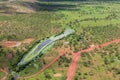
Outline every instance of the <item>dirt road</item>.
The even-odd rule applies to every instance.
[[[96,45],[91,47],[87,49],[82,50],[76,53],[75,52],[71,63],[70,64],[67,75],[67,80],[72,80],[74,78],[77,66],[78,61],[80,57],[81,53],[85,52],[89,52],[95,49],[99,49],[107,46],[114,43],[120,43],[120,39],[118,39],[108,42],[105,43],[100,45]]]
[[[37,76],[41,73],[46,69],[56,62],[59,58],[65,54],[66,54],[66,52],[70,49],[66,48],[66,49],[63,47],[58,49],[60,50],[58,51],[59,55],[55,58],[48,64],[42,67],[43,68],[36,73],[30,76],[23,76],[17,78],[22,79],[31,78]],[[55,50],[55,49],[54,48],[54,50]]]
[[[80,57],[80,54],[84,52],[89,52],[95,49],[99,49],[107,46],[113,43],[119,43],[120,41],[120,39],[115,39],[117,40],[114,40],[110,42],[105,43],[100,45],[96,45],[91,47],[87,49],[82,50],[76,53],[75,52],[71,63],[69,67],[67,76],[67,80],[72,80],[75,74],[77,66],[77,63]],[[43,68],[36,73],[30,76],[17,77],[20,79],[22,79],[31,78],[37,76],[42,72],[49,67],[54,63],[61,57],[59,56],[62,56],[66,53],[62,53],[64,54],[61,54],[58,56],[52,61],[48,64],[42,67]]]
[[[63,56],[65,54],[62,54],[58,56],[48,64],[42,67],[43,68],[36,73],[30,76],[21,77],[17,77],[21,79],[31,78],[37,76],[46,69],[54,63],[61,57],[59,56]]]
[[[42,67],[42,69],[36,73],[30,76],[22,77],[17,77],[21,79],[22,79],[35,77],[35,76],[39,75],[39,74],[50,66],[60,58],[60,56],[57,56],[53,61],[46,65]]]
[[[3,69],[0,69],[0,72],[2,72],[6,74],[7,76],[8,74],[8,72]]]
[[[1,72],[5,73],[5,76],[0,79],[2,80],[7,80],[7,78],[8,72],[6,70],[2,69],[0,69],[0,73]]]

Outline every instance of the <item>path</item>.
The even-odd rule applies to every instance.
[[[120,43],[120,39],[115,39],[117,40],[114,40],[110,42],[105,43],[101,45],[99,45],[93,46],[87,49],[82,50],[79,52],[75,53],[71,63],[69,69],[68,68],[67,80],[72,80],[73,76],[74,77],[77,65],[77,63],[80,57],[80,54],[84,52],[89,52],[95,49],[96,48],[97,49],[102,48],[109,45],[113,43]],[[52,61],[48,64],[42,67],[43,68],[36,73],[30,76],[17,77],[20,79],[31,78],[37,76],[41,73],[46,69],[52,65],[54,63],[61,57],[59,56],[62,56],[66,53],[62,53],[64,54],[61,54],[58,56]],[[71,71],[72,71],[72,72],[71,73]]]
[[[0,69],[0,73],[1,72],[5,73],[5,75],[2,79],[1,77],[1,80],[6,80],[8,73],[8,72],[3,69]]]
[[[7,77],[5,75],[2,79],[1,77],[1,80],[7,80]]]
[[[65,53],[58,56],[48,64],[42,67],[43,68],[36,73],[30,76],[19,77],[17,77],[21,79],[30,78],[37,76],[46,69],[54,63],[62,56],[65,54]]]
[[[8,72],[3,69],[0,69],[0,72],[2,72],[6,74],[7,76],[8,74]]]
[[[107,46],[113,43],[120,43],[120,39],[118,39],[108,42],[105,43],[100,45],[96,45],[91,47],[87,49],[82,50],[76,53],[75,52],[71,63],[70,64],[67,75],[67,80],[72,80],[75,75],[76,70],[78,61],[80,57],[81,53],[85,52],[89,52],[95,49],[99,49]]]

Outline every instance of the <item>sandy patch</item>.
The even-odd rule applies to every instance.
[[[29,44],[35,40],[36,39],[30,38],[23,40],[22,43]]]
[[[15,41],[5,41],[1,43],[3,46],[8,47],[8,48],[17,47],[21,45],[21,42]]]
[[[56,73],[55,75],[54,73],[54,77],[61,77],[63,75],[59,73]]]
[[[0,43],[2,45],[9,48],[17,47],[22,45],[23,44],[28,44],[32,43],[35,39],[31,38],[27,38],[29,39],[26,39],[22,41],[4,41]]]

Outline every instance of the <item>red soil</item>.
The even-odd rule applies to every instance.
[[[72,80],[75,74],[76,69],[78,61],[80,57],[81,53],[85,52],[89,52],[95,49],[96,47],[96,49],[100,49],[101,48],[109,45],[113,43],[119,43],[120,41],[120,39],[116,39],[118,40],[114,40],[110,42],[105,43],[101,45],[99,45],[91,46],[90,48],[79,51],[81,52],[74,53],[74,55],[71,63],[69,67],[67,76],[67,80]],[[42,67],[43,68],[36,73],[30,76],[22,77],[18,77],[21,79],[27,78],[31,78],[37,76],[41,73],[46,69],[52,65],[54,63],[61,57],[59,56],[63,56],[66,52],[68,50],[63,50],[62,53],[58,54],[60,55],[58,56],[48,64]]]
[[[5,69],[4,67],[4,69],[0,68],[0,72],[6,73],[4,74],[6,75],[2,77],[1,80],[7,80],[7,77],[8,73]]]
[[[29,44],[35,40],[36,39],[30,38],[23,40],[22,43]]]
[[[4,76],[4,77],[0,79],[2,80],[8,80],[6,78],[8,77]]]
[[[99,49],[107,46],[113,43],[120,43],[120,39],[117,39],[112,41],[99,45],[91,46],[90,48],[82,50],[76,53],[74,53],[74,56],[71,63],[70,64],[67,75],[67,80],[72,80],[75,75],[76,70],[78,61],[80,57],[81,53],[85,52],[89,52],[95,49]]]
[[[6,74],[7,76],[8,74],[8,72],[4,69],[0,69],[0,72],[2,72]]]
[[[4,41],[6,42],[2,42],[1,44],[6,47],[10,48],[21,45],[21,42],[13,41]]]
[[[27,78],[31,78],[37,76],[46,69],[54,63],[60,58],[60,55],[58,56],[48,64],[42,67],[43,68],[36,73],[30,76],[24,77],[19,77],[20,79]],[[61,54],[61,56],[62,56],[62,55]]]
[[[5,41],[1,42],[2,45],[8,48],[16,47],[21,45],[22,44],[29,44],[33,41],[35,40],[32,38],[28,38],[30,39],[26,39],[22,41]]]
[[[31,78],[37,76],[46,69],[56,62],[59,58],[65,54],[66,54],[66,52],[70,49],[62,47],[57,49],[53,48],[53,50],[58,50],[59,56],[58,56],[55,58],[48,64],[42,67],[43,68],[36,73],[30,76],[23,77],[19,77],[20,79],[27,78]]]

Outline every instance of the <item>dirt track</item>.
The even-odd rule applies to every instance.
[[[80,57],[80,54],[84,52],[89,52],[95,49],[99,49],[107,46],[113,43],[120,43],[120,39],[118,39],[111,41],[100,45],[96,45],[91,47],[87,49],[82,50],[76,53],[75,52],[71,63],[69,67],[67,76],[67,80],[72,80],[75,74],[77,66],[77,63]],[[22,79],[31,78],[37,76],[46,69],[54,63],[61,57],[59,56],[62,56],[66,53],[62,53],[64,54],[61,54],[58,56],[52,61],[48,64],[42,67],[43,68],[36,73],[30,76],[19,77],[17,78]]]
[[[67,80],[72,80],[74,78],[77,66],[78,61],[80,57],[81,53],[85,52],[89,52],[95,49],[99,49],[107,46],[114,43],[120,43],[120,39],[118,39],[108,42],[105,43],[100,45],[96,45],[91,47],[87,49],[82,50],[76,53],[74,53],[74,56],[71,63],[70,64],[67,75]]]
[[[0,69],[0,73],[1,72],[5,73],[5,76],[0,79],[2,80],[6,80],[8,73],[8,72],[3,69]]]
[[[22,79],[31,78],[37,76],[46,69],[54,63],[61,57],[59,56],[64,56],[62,55],[66,54],[66,52],[70,49],[64,49],[64,47],[61,48],[60,47],[58,52],[59,54],[60,55],[55,58],[48,64],[42,67],[43,68],[36,73],[30,76],[23,76],[17,78]],[[55,50],[55,49],[54,48],[54,50]]]
[[[34,77],[38,75],[43,71],[50,66],[60,58],[60,56],[57,56],[53,61],[46,65],[42,67],[42,69],[36,73],[30,76],[22,77],[18,77],[21,79],[26,78],[30,78]]]
[[[0,72],[2,72],[6,74],[7,76],[8,74],[8,72],[2,69],[0,69]]]
[[[39,74],[50,66],[60,58],[60,56],[65,55],[63,54],[58,56],[48,64],[42,67],[43,68],[36,73],[30,76],[20,77],[17,78],[23,79],[27,78],[31,78],[39,75]]]
[[[35,40],[34,38],[28,38],[22,41],[4,41],[0,42],[0,44],[8,48],[11,48],[20,46],[22,44],[29,44]]]

